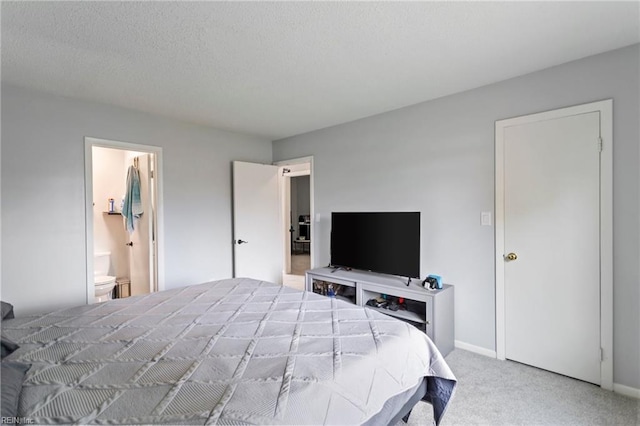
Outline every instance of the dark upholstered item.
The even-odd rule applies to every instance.
[[[0,301],[1,314],[1,318],[2,320],[9,319],[13,319],[14,317],[13,309],[13,305],[3,301]]]
[[[2,334],[1,341],[1,355],[2,359],[9,355],[19,348],[17,344],[12,341],[8,339]],[[14,319],[13,305],[3,301],[1,301],[0,304],[2,320],[10,319]],[[4,373],[4,366],[3,371]]]
[[[19,348],[17,344],[3,336],[1,338],[1,355],[2,359],[9,355]]]
[[[1,369],[1,375],[2,379],[1,384],[1,416],[4,418],[17,416],[19,398],[22,388],[24,377],[30,366],[29,364],[7,361],[3,361]]]

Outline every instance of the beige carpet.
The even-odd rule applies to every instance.
[[[620,395],[591,384],[511,361],[500,361],[456,348],[445,359],[458,379],[458,386],[452,401],[440,425],[640,425],[640,400]],[[433,424],[432,406],[424,402],[418,402],[411,415],[407,425],[420,425]]]

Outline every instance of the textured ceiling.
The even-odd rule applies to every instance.
[[[337,2],[1,2],[2,80],[8,83],[77,98],[95,100],[225,129],[276,139],[342,123],[488,84],[640,41],[639,2]]]

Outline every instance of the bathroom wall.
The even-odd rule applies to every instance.
[[[129,259],[125,244],[128,239],[124,228],[122,216],[105,214],[108,210],[108,198],[114,198],[115,208],[120,212],[120,205],[125,188],[126,180],[125,161],[126,151],[99,147],[93,147],[93,203],[94,225],[94,252],[111,252],[111,266],[109,274],[118,277],[129,277]]]

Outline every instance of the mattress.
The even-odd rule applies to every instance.
[[[427,377],[426,399],[433,404],[436,423],[441,420],[456,386],[455,377],[433,343],[415,327],[372,310],[337,300],[261,281],[240,278],[219,281],[63,310],[36,316],[18,318],[2,322],[3,333],[21,346],[7,359],[32,364],[23,384],[18,414],[37,424],[71,423],[91,424],[360,424],[371,422],[395,396],[412,392]]]

